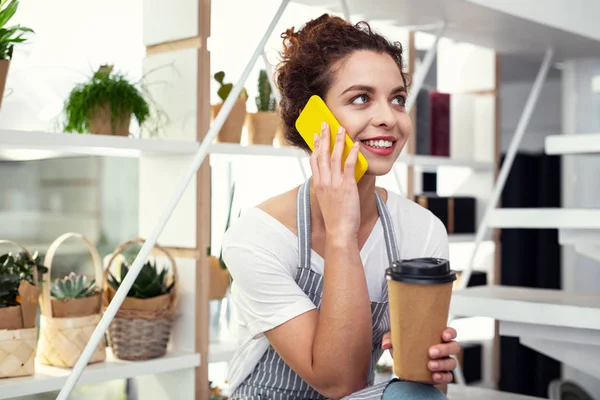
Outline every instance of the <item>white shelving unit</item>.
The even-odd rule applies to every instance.
[[[107,354],[107,360],[101,363],[91,364],[87,366],[78,383],[80,385],[95,384],[114,380],[169,373],[184,370],[190,370],[200,365],[200,356],[194,353],[172,352],[161,358],[143,361],[124,361],[115,358],[109,350]],[[0,379],[0,399],[11,399],[17,397],[59,390],[65,383],[71,369],[60,368],[36,364],[36,374],[32,376],[7,379]]]
[[[490,218],[490,226],[497,228],[519,228],[542,229],[570,229],[587,230],[591,229],[600,230],[600,210],[594,209],[571,209],[549,208],[504,208],[494,210]]]
[[[230,143],[216,143],[211,145],[209,152],[212,158],[219,159],[233,160],[237,158],[248,156],[262,156],[308,158],[307,154],[303,151],[292,147],[277,147],[266,145],[245,145]],[[398,157],[397,163],[406,165],[422,167],[429,170],[441,167],[459,167],[479,171],[490,171],[494,169],[494,164],[489,162],[481,162],[470,160],[457,159],[449,157],[417,155],[410,155],[404,154]]]
[[[571,293],[560,290],[547,290],[519,287],[488,286],[484,287],[469,288],[454,294],[451,304],[451,313],[463,316],[486,316],[500,321],[500,333],[507,336],[519,337],[521,343],[541,353],[600,378],[600,373],[597,369],[597,360],[600,355],[600,294],[587,294]],[[559,244],[564,245],[571,245],[580,253],[600,261],[600,209],[571,209],[549,208],[515,209],[495,209],[490,216],[490,226],[498,228],[551,229],[559,229]],[[556,154],[574,154],[585,153],[584,148],[593,150],[596,142],[594,134],[590,134],[590,141],[580,135],[565,135],[561,137],[552,137],[546,143],[546,149]]]
[[[143,139],[131,140],[130,138],[104,135],[82,135],[74,133],[62,133],[31,131],[0,130],[0,159],[7,161],[21,161],[85,155],[96,156],[132,157],[193,154],[200,145],[196,142],[180,140]]]
[[[589,134],[554,135],[545,137],[545,152],[550,155],[584,154],[600,154],[600,133],[591,133]]]

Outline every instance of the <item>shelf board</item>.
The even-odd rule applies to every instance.
[[[23,161],[86,155],[98,156],[137,157],[144,155],[158,156],[163,155],[194,154],[199,146],[199,142],[189,141],[153,139],[142,139],[103,135],[58,133],[50,132],[0,130],[0,160],[11,161]],[[300,149],[286,146],[282,147],[276,147],[269,145],[243,145],[235,143],[215,143],[210,146],[209,152],[212,157],[230,160],[240,157],[270,156],[277,157],[292,157],[307,158],[307,154]],[[414,155],[401,155],[398,159],[399,163],[435,169],[442,166],[463,167],[474,169],[493,170],[493,164],[463,160],[458,160],[446,157]]]
[[[444,37],[461,42],[465,42],[493,49],[502,54],[514,54],[540,61],[547,47],[553,47],[555,52],[553,61],[558,62],[574,58],[586,57],[600,52],[600,41],[509,14],[464,0],[376,0],[377,6],[362,0],[347,0],[348,8],[355,20],[363,19],[369,21],[385,21],[397,26],[425,26],[446,21],[447,25]],[[322,7],[337,13],[342,13],[340,2],[336,0],[292,0],[297,3]]]
[[[193,154],[199,146],[198,142],[155,139],[142,139],[105,135],[27,131],[0,130],[0,159],[8,161],[22,161],[86,155],[99,156],[136,157],[143,155],[158,155]]]
[[[239,157],[256,156],[291,157],[308,158],[308,154],[297,148],[285,146],[283,147],[276,147],[269,145],[244,145],[233,143],[215,143],[211,145],[209,152],[212,158],[230,161]],[[493,163],[455,159],[447,157],[422,155],[405,155],[403,154],[398,157],[398,163],[422,167],[426,169],[435,169],[441,167],[462,167],[477,170],[487,170],[491,171],[494,167]]]
[[[553,208],[501,208],[493,211],[490,218],[490,227],[498,228],[549,229],[576,229],[595,230],[600,229],[600,209],[575,209]]]
[[[545,139],[545,153],[551,155],[576,154],[600,154],[600,133],[592,133],[588,134],[575,134],[555,135],[547,136]]]
[[[235,342],[222,342],[220,343],[210,343],[209,348],[209,353],[208,355],[209,363],[228,362],[231,360],[234,354],[238,347]]]
[[[600,295],[572,293],[558,290],[506,286],[490,285],[488,286],[479,286],[453,292],[450,309],[450,314],[465,317],[479,316],[493,318],[505,322],[510,322],[584,329],[600,330]]]
[[[87,365],[76,385],[93,384],[115,380],[174,371],[190,368],[194,368],[200,365],[200,355],[195,353],[173,352],[169,353],[163,357],[150,360],[138,361],[129,361],[119,360],[114,357],[108,348],[106,362]],[[64,386],[71,370],[67,369],[35,364],[35,375],[23,377],[0,379],[0,399],[9,399],[17,397],[59,390]]]

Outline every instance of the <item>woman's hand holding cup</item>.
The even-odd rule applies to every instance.
[[[432,346],[429,350],[430,361],[428,363],[428,367],[432,374],[432,379],[436,384],[435,386],[444,391],[447,383],[451,383],[454,377],[450,371],[455,369],[457,365],[457,360],[452,356],[457,356],[460,350],[460,344],[455,341],[457,334],[456,329],[448,327],[443,331],[442,336],[443,343]],[[391,352],[392,348],[391,333],[386,333],[383,338],[382,343],[382,348]]]

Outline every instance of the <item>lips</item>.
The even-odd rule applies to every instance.
[[[361,147],[377,155],[386,156],[392,154],[394,150],[397,141],[396,138],[389,136],[381,136],[383,137],[378,137],[361,140]]]

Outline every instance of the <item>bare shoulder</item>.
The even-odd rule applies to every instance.
[[[296,221],[296,204],[298,189],[300,188],[297,187],[293,189],[270,198],[259,204],[255,207],[268,214],[284,225],[295,234],[297,234]]]

